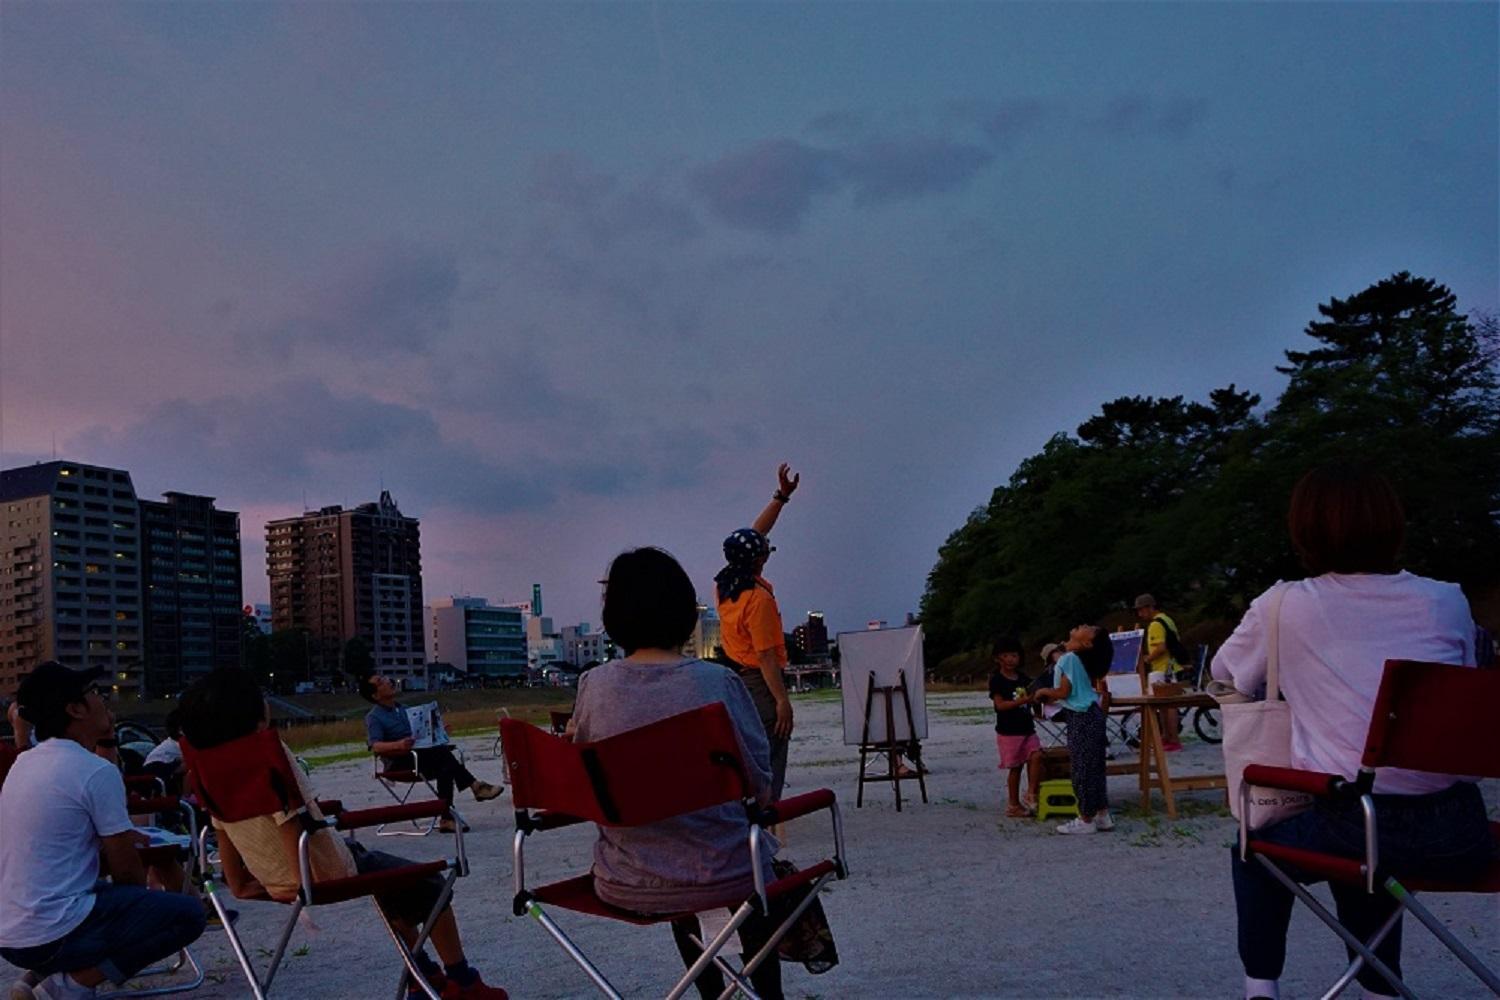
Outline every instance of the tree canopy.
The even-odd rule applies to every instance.
[[[1313,346],[1285,352],[1288,386],[1270,407],[1233,385],[1209,391],[1206,402],[1132,395],[1108,401],[1072,435],[1057,433],[947,539],[929,576],[921,607],[930,663],[981,646],[998,632],[1018,632],[1037,642],[1058,636],[1070,625],[1099,618],[1146,590],[1188,617],[1236,620],[1247,602],[1277,579],[1302,575],[1287,538],[1284,515],[1291,486],[1310,466],[1336,459],[1368,461],[1390,476],[1406,502],[1409,524],[1404,564],[1414,571],[1478,588],[1500,581],[1500,335],[1493,320],[1475,322],[1457,312],[1455,296],[1440,283],[1401,272],[1346,299],[1332,298],[1304,330]]]

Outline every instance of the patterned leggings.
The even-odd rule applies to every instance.
[[[1067,725],[1067,745],[1070,757],[1071,779],[1081,816],[1091,816],[1108,807],[1105,768],[1106,733],[1104,713],[1096,702],[1086,711],[1069,713]]]

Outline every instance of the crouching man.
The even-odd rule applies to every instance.
[[[33,726],[38,745],[18,757],[0,793],[0,954],[6,961],[32,974],[12,987],[11,995],[51,1000],[94,997],[95,987],[107,979],[117,985],[196,940],[205,928],[205,914],[197,899],[177,893],[148,890],[137,846],[144,839],[135,833],[126,808],[126,792],[118,769],[93,753],[98,740],[114,736],[114,719],[99,681],[104,669],[72,670],[50,661],[38,665],[22,682],[16,694],[21,716]],[[100,882],[101,854],[111,881]]]

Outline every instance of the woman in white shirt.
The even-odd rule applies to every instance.
[[[1279,685],[1292,714],[1291,766],[1356,777],[1385,660],[1394,658],[1473,665],[1475,631],[1467,602],[1459,587],[1397,570],[1397,559],[1404,539],[1405,515],[1398,496],[1384,476],[1356,466],[1325,466],[1307,473],[1293,490],[1288,519],[1293,545],[1311,576],[1278,585],[1256,599],[1213,661],[1213,676],[1248,694],[1263,695],[1266,677],[1268,616],[1277,613]],[[1494,848],[1478,786],[1459,777],[1381,768],[1374,783],[1382,861],[1404,869],[1462,878],[1486,864]],[[1232,851],[1240,956],[1246,972],[1245,997],[1277,999],[1293,896],[1256,862],[1241,862],[1237,848]],[[1348,856],[1363,855],[1363,820],[1357,802],[1319,802],[1314,808],[1258,832],[1257,839]],[[1331,887],[1341,922],[1365,941],[1396,908],[1388,897],[1336,884]],[[1399,975],[1401,929],[1399,923],[1374,951]],[[1385,979],[1366,965],[1358,977],[1367,997],[1394,995]],[[1272,594],[1284,589],[1278,613]]]

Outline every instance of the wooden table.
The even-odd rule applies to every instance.
[[[1167,755],[1164,749],[1156,710],[1176,711],[1181,708],[1201,708],[1216,707],[1217,703],[1210,695],[1200,692],[1172,695],[1113,696],[1111,700],[1111,711],[1122,709],[1138,709],[1141,713],[1141,736],[1140,759],[1136,766],[1141,794],[1143,812],[1149,814],[1151,810],[1151,791],[1153,786],[1160,790],[1164,799],[1167,816],[1173,819],[1178,818],[1174,794],[1180,791],[1228,788],[1225,774],[1196,775],[1174,778],[1170,774]]]

